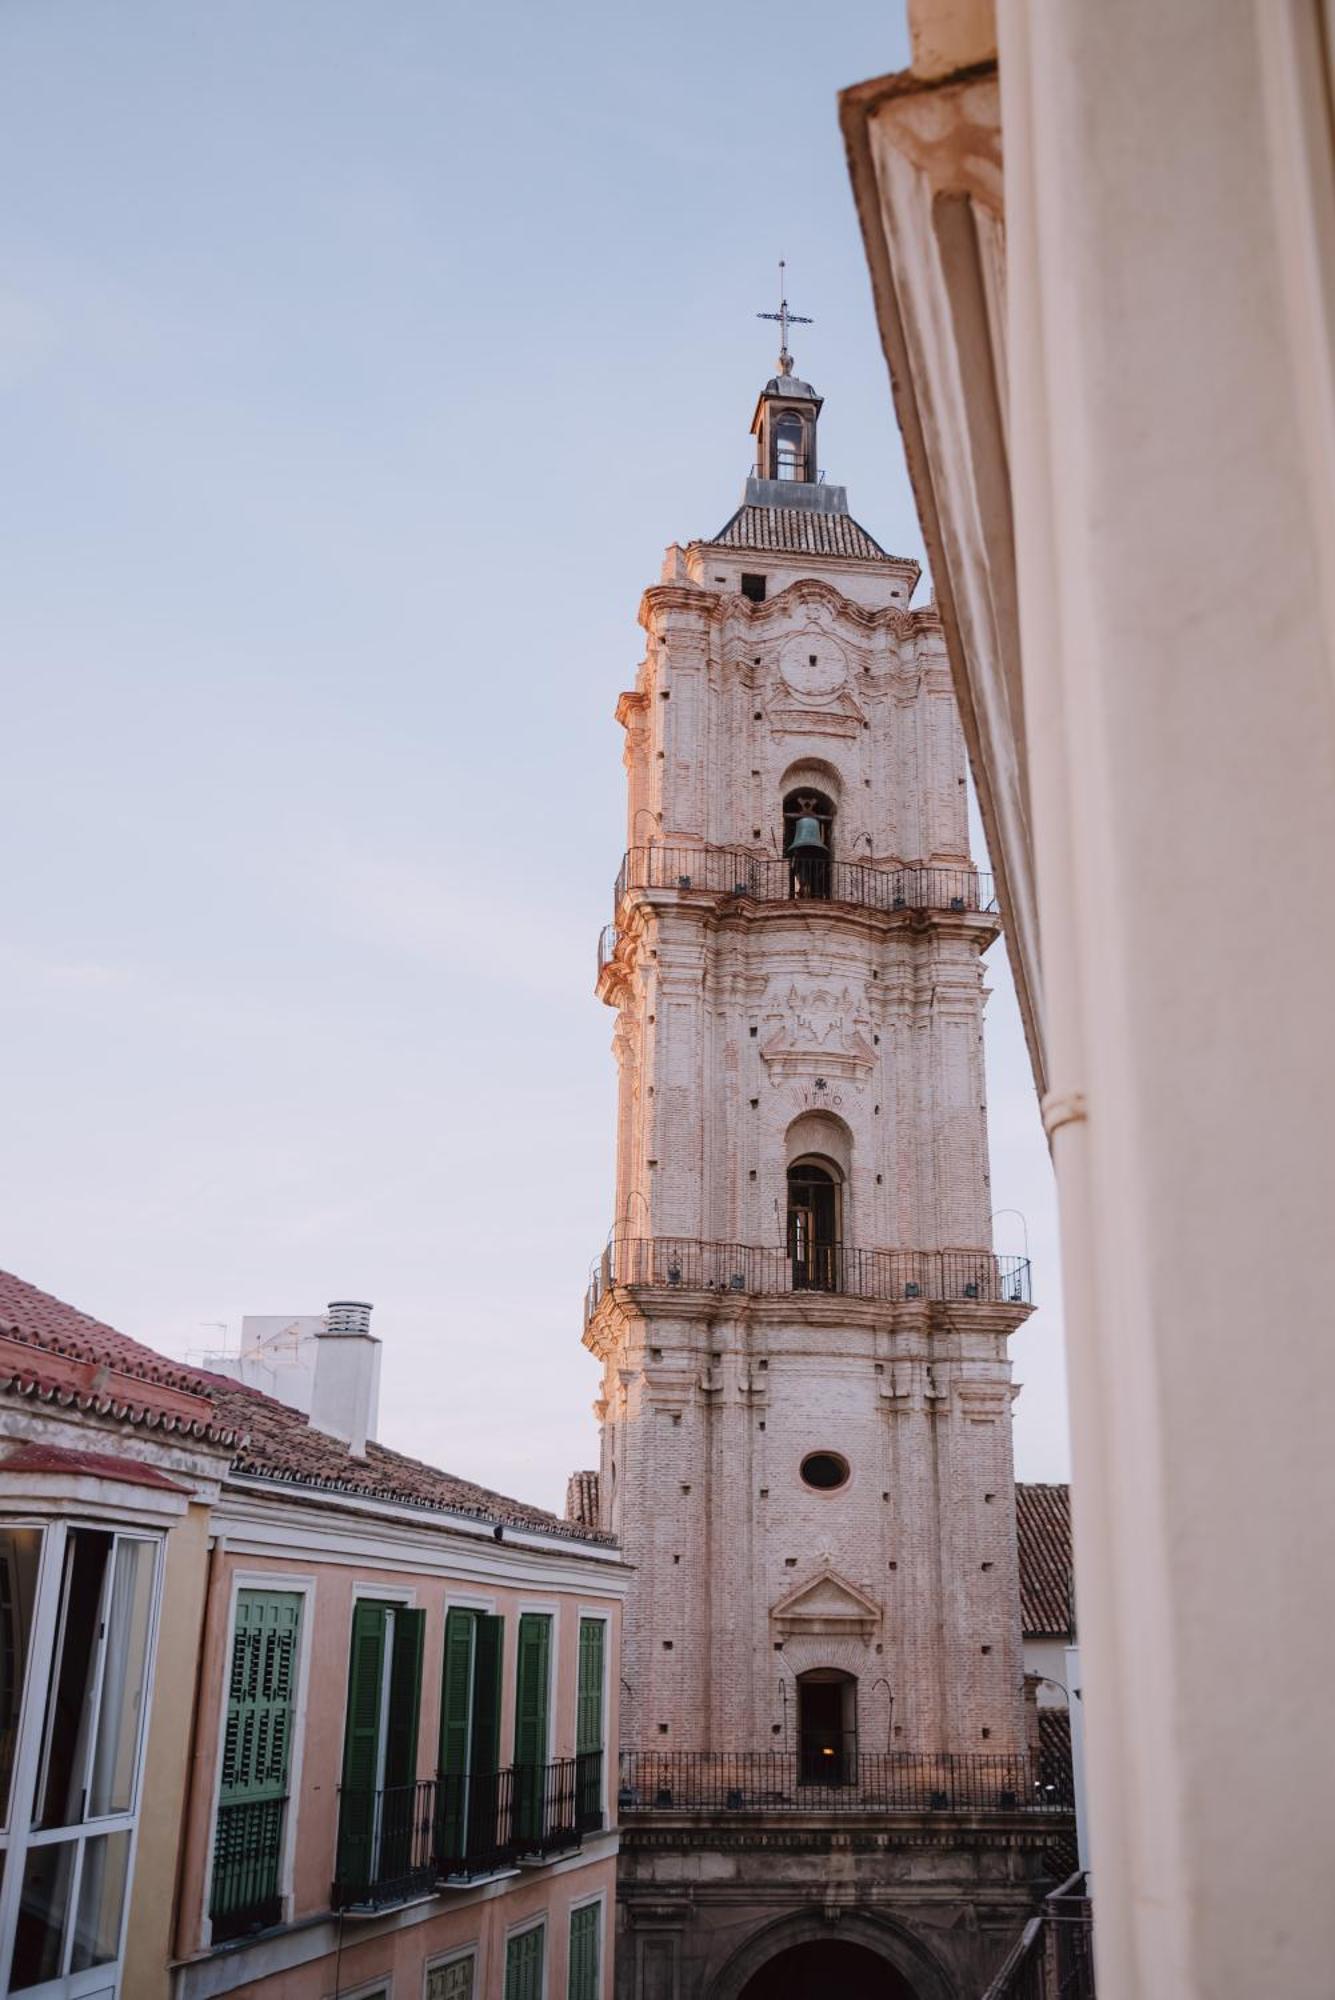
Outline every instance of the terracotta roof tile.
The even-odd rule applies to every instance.
[[[233,1434],[219,1427],[204,1377],[5,1271],[0,1273],[0,1387],[88,1411],[230,1443]]]
[[[880,561],[896,561],[849,515],[788,506],[780,507],[743,504],[708,545],[827,556],[841,556]]]
[[[0,1273],[0,1386],[69,1407],[190,1433],[236,1448],[231,1470],[315,1490],[354,1494],[476,1519],[571,1541],[614,1546],[614,1538],[441,1471],[372,1441],[364,1458],[354,1456],[345,1445],[313,1428],[305,1415],[229,1377],[184,1366],[7,1273]]]
[[[599,1474],[597,1470],[581,1470],[571,1475],[567,1484],[565,1515],[567,1521],[585,1527],[597,1527],[599,1512]]]
[[[560,1519],[546,1510],[517,1501],[368,1440],[365,1458],[354,1456],[345,1444],[313,1428],[305,1416],[264,1393],[224,1376],[208,1377],[215,1404],[223,1418],[246,1436],[232,1470],[318,1490],[342,1492],[454,1514],[568,1540],[614,1545],[614,1539],[589,1526]]]
[[[1069,1489],[1068,1485],[1016,1483],[1017,1525],[1023,1630],[1027,1636],[1063,1636],[1073,1631],[1071,1576],[1073,1565]]]
[[[123,1484],[140,1485],[183,1495],[189,1490],[152,1465],[116,1454],[72,1449],[38,1442],[29,1442],[0,1459],[0,1473],[25,1475],[61,1473],[119,1481]]]

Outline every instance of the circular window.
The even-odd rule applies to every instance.
[[[849,1478],[848,1462],[837,1454],[826,1452],[818,1452],[809,1455],[801,1462],[800,1472],[804,1483],[817,1490],[832,1490],[842,1486]]]

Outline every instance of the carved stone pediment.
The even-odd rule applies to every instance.
[[[774,1083],[793,1076],[822,1074],[849,1080],[864,1079],[875,1066],[874,1050],[863,1029],[870,1024],[854,1019],[852,995],[846,987],[842,991],[820,988],[800,989],[794,984],[788,993],[785,1013],[768,1017],[777,1023],[759,1051]]]
[[[869,1642],[881,1620],[881,1608],[866,1592],[827,1566],[815,1577],[801,1584],[771,1608],[770,1620],[781,1638],[856,1638]]]

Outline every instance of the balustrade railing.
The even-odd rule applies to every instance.
[[[614,917],[628,892],[639,889],[689,891],[768,902],[817,900],[843,903],[887,913],[934,910],[955,913],[995,914],[997,907],[993,878],[974,869],[919,866],[888,869],[851,861],[760,856],[738,848],[656,845],[631,848],[624,857],[614,890]]]
[[[836,1760],[837,1778],[819,1772],[794,1752],[695,1752],[623,1750],[620,1757],[619,1816],[710,1813],[883,1815],[936,1813],[1068,1815],[1074,1810],[1069,1771],[1036,1755],[971,1753],[845,1753]]]
[[[378,1909],[431,1893],[438,1885],[471,1881],[526,1860],[537,1860],[579,1849],[583,1836],[602,1829],[603,1752],[592,1752],[540,1765],[519,1765],[497,1772],[451,1773],[410,1785],[372,1790],[344,1788],[340,1793],[338,1856],[331,1900],[335,1909]]]
[[[399,1903],[430,1892],[436,1880],[435,1840],[437,1808],[437,1781],[425,1780],[376,1790],[344,1788],[340,1790],[337,1864],[331,1899],[334,1908],[376,1908]]]
[[[219,1808],[215,1836],[209,1911],[213,1941],[219,1942],[243,1936],[278,1923],[283,1913],[278,1879],[287,1799],[277,1799],[223,1803]]]
[[[673,1237],[617,1237],[611,1240],[594,1267],[585,1300],[586,1325],[609,1290],[619,1285],[756,1295],[821,1292],[886,1301],[1032,1304],[1029,1259],[983,1252],[864,1249],[844,1245],[822,1246],[817,1257],[798,1255],[784,1246],[758,1246],[707,1242]]]

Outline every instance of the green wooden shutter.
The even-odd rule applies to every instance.
[[[576,1753],[598,1752],[603,1749],[603,1697],[605,1624],[602,1619],[585,1619],[580,1620],[579,1636]]]
[[[547,1762],[549,1657],[551,1620],[547,1614],[524,1613],[520,1617],[518,1639],[515,1742],[515,1760],[516,1765],[539,1766]]]
[[[464,1829],[466,1822],[470,1732],[472,1716],[476,1615],[467,1609],[451,1608],[446,1617],[442,1687],[439,1763],[438,1838],[440,1857],[448,1863],[462,1860],[465,1853]]]
[[[471,1769],[480,1773],[493,1773],[499,1769],[501,1706],[501,1681],[504,1621],[499,1617],[479,1615],[476,1622],[476,1643],[473,1680],[473,1708],[471,1734]]]
[[[278,1879],[291,1752],[302,1603],[300,1593],[249,1591],[238,1592],[224,1726],[221,1780],[209,1908],[215,1942],[280,1916]]]
[[[386,1788],[410,1785],[415,1782],[425,1612],[395,1606],[386,1736],[384,1784]]]
[[[385,1605],[361,1599],[353,1607],[340,1805],[337,1874],[345,1900],[371,1881],[374,1866],[373,1841],[375,1818],[375,1793],[379,1761],[379,1724],[386,1648],[387,1610]]]
[[[570,1921],[569,1962],[567,1989],[568,2000],[599,2000],[600,1923],[602,1911],[600,1904],[589,1904],[572,1911]]]
[[[461,1774],[467,1770],[471,1723],[473,1670],[477,1615],[468,1610],[451,1607],[447,1614],[445,1630],[441,1715],[440,1772],[447,1775]]]
[[[545,1927],[540,1925],[510,1937],[507,1943],[504,2000],[542,2000]]]
[[[223,1748],[221,1795],[223,1803],[284,1796],[290,1760],[301,1605],[300,1594],[244,1590],[238,1593]]]

